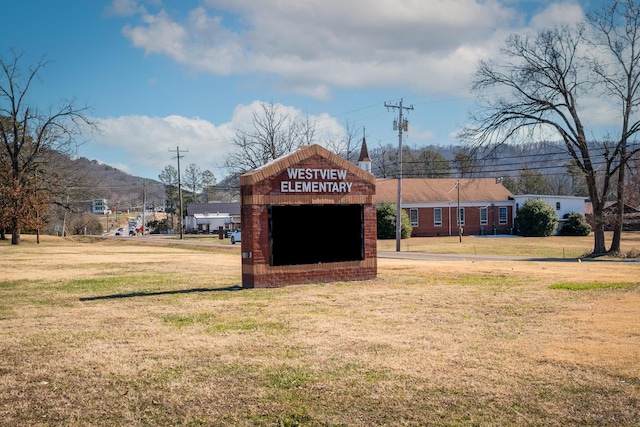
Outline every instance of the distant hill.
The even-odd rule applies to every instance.
[[[74,160],[69,159],[69,167],[81,177],[81,182],[87,185],[82,194],[88,199],[106,198],[110,208],[117,207],[121,209],[130,209],[142,206],[145,192],[147,205],[153,205],[157,207],[163,206],[165,198],[164,185],[159,181],[133,176],[111,166],[82,157]]]

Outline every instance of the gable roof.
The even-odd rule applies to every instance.
[[[301,162],[315,155],[318,155],[327,159],[339,167],[346,170],[361,179],[375,184],[375,177],[354,164],[350,162],[321,146],[316,144],[313,144],[300,147],[292,152],[274,160],[260,167],[241,175],[240,180],[240,185],[252,185],[278,174],[284,171],[288,168]]]
[[[212,203],[187,204],[187,215],[192,216],[198,214],[205,214],[222,213],[232,215],[240,215],[240,203],[238,202],[220,203],[222,202],[216,202]]]
[[[458,193],[456,186],[460,181],[460,200],[466,202],[507,201],[512,194],[509,190],[493,178],[442,178],[435,178],[431,179],[425,178],[402,178],[402,203],[452,203],[457,201]],[[397,203],[397,179],[377,179],[376,184],[376,203]]]

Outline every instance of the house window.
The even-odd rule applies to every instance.
[[[458,220],[458,224],[459,226],[463,226],[465,223],[464,208],[459,208]]]
[[[499,207],[499,224],[507,224],[507,208],[505,207]]]
[[[487,207],[484,207],[480,208],[480,224],[483,225],[487,225],[488,223],[488,211]]]
[[[414,227],[418,227],[418,209],[410,209],[410,216],[411,226]]]
[[[442,226],[442,209],[440,208],[435,208],[434,211],[434,226]]]
[[[556,209],[558,212],[561,208],[561,202],[556,202]]]

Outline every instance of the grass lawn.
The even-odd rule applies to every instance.
[[[0,243],[0,425],[44,426],[384,426],[636,426],[640,424],[640,264],[635,262],[595,262],[419,261],[378,259],[378,278],[372,281],[294,286],[276,289],[238,290],[241,281],[239,247],[146,244],[132,238],[74,242],[43,237],[41,245],[35,245],[31,236],[24,236],[24,244],[16,247]],[[525,241],[518,239],[491,239],[464,237],[464,245],[473,245],[477,254],[500,245],[503,254],[516,254]],[[441,250],[454,250],[456,241],[435,244]],[[568,243],[555,241],[550,248],[568,247]]]
[[[527,237],[504,235],[497,236],[462,236],[462,243],[459,236],[413,238],[401,240],[401,250],[411,252],[426,252],[448,254],[508,255],[530,257],[575,258],[583,257],[592,252],[594,242],[593,235],[577,237],[571,236]],[[640,233],[634,232],[632,233],[624,233],[621,246],[622,253],[635,258],[640,254]],[[378,250],[396,251],[396,240],[378,240]],[[605,238],[607,248],[611,242],[612,233],[606,233]]]

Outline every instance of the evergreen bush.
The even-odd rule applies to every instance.
[[[396,205],[392,203],[385,203],[377,206],[377,235],[378,239],[395,239],[396,235]],[[412,229],[409,217],[405,210],[401,210],[401,239],[410,238]]]
[[[563,218],[567,220],[560,231],[560,235],[571,236],[585,236],[589,235],[591,231],[591,227],[586,221],[583,215],[577,212],[572,212],[574,213],[565,214]]]
[[[552,235],[556,230],[558,223],[558,219],[554,208],[542,199],[533,199],[526,202],[522,207],[517,210],[515,221],[515,226],[519,235],[530,237],[543,237]]]

